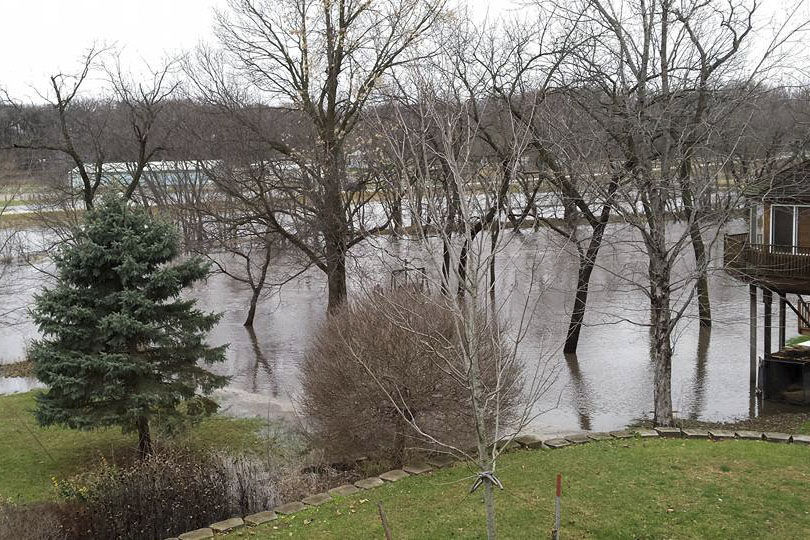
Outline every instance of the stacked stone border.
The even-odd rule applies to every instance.
[[[179,535],[179,540],[203,540],[247,526],[253,527],[276,520],[280,516],[292,514],[308,508],[315,507],[331,500],[336,496],[346,496],[366,490],[370,490],[411,476],[424,474],[433,470],[451,466],[460,461],[447,454],[442,454],[429,457],[424,462],[407,465],[402,468],[383,473],[378,476],[362,479],[350,484],[345,484],[331,489],[326,492],[313,494],[298,501],[291,501],[269,510],[242,517],[235,517],[212,524],[207,527],[184,533]],[[653,429],[634,429],[606,432],[584,432],[554,437],[545,437],[529,434],[521,435],[513,439],[511,443],[505,450],[524,448],[529,449],[556,449],[598,441],[634,438],[672,438],[701,439],[717,441],[728,440],[761,440],[767,442],[801,444],[810,446],[810,435],[803,435],[771,432],[692,429],[683,429],[671,427],[661,427]]]

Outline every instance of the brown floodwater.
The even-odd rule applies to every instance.
[[[515,324],[527,304],[533,313],[519,351],[528,374],[540,364],[555,380],[537,404],[537,411],[546,411],[532,422],[536,431],[610,430],[652,414],[652,368],[649,356],[649,334],[643,323],[649,318],[649,303],[643,291],[632,282],[644,283],[644,254],[628,226],[612,225],[593,275],[588,309],[577,356],[564,356],[560,351],[571,308],[577,268],[576,256],[549,230],[507,235],[508,243],[498,257],[499,281],[496,297],[503,318]],[[242,326],[249,297],[248,288],[219,274],[196,286],[193,293],[202,308],[224,313],[221,321],[209,338],[212,344],[230,343],[226,362],[214,370],[232,377],[228,387],[216,393],[225,413],[240,416],[288,416],[294,414],[298,367],[307,349],[307,344],[325,315],[326,295],[325,278],[319,270],[312,269],[261,300],[252,333]],[[748,393],[748,288],[716,268],[709,275],[714,322],[710,331],[701,331],[695,318],[696,307],[691,305],[675,333],[672,378],[673,403],[677,416],[710,421],[738,420],[753,414],[767,414],[770,407],[755,408]],[[392,271],[407,264],[420,267],[438,256],[418,243],[381,236],[355,248],[350,259],[350,297],[375,284],[388,285]],[[37,334],[25,317],[18,325],[0,329],[0,364],[24,358],[26,343]],[[14,300],[24,306],[42,283],[42,275],[32,268],[16,268],[14,281],[20,288]],[[0,379],[0,393],[24,391],[37,384],[33,379]],[[288,263],[279,261],[269,280],[278,282],[291,271]],[[689,250],[676,271],[676,277],[690,269]],[[723,245],[721,240],[711,247],[715,261],[721,261]],[[795,333],[796,319],[789,312],[788,335]],[[744,223],[736,223],[728,231],[744,230]]]

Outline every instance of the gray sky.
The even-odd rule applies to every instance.
[[[82,55],[95,41],[101,44],[115,44],[122,49],[122,61],[134,68],[144,61],[157,65],[164,57],[193,48],[199,41],[210,39],[213,19],[213,8],[226,6],[226,0],[0,0],[0,87],[7,89],[12,96],[35,98],[32,87],[41,90],[47,87],[49,75],[62,71],[71,73],[75,70]],[[469,0],[476,12],[499,11],[511,0]]]
[[[74,72],[82,55],[94,42],[116,45],[122,51],[123,64],[130,69],[136,69],[145,61],[157,65],[165,57],[193,48],[199,41],[210,39],[214,7],[224,7],[226,0],[0,0],[0,87],[7,89],[11,95],[20,98],[36,99],[36,94],[31,88],[46,89],[49,75],[61,71]],[[514,5],[510,0],[468,0],[477,15],[495,15]],[[762,0],[765,13],[772,13],[796,0]],[[802,13],[806,17],[809,11],[803,8]]]
[[[82,55],[94,42],[114,44],[123,49],[122,56],[125,63],[138,64],[143,60],[156,64],[167,55],[190,49],[200,41],[210,37],[212,21],[212,7],[224,4],[224,0],[0,0],[0,85],[16,96],[31,96],[30,85],[40,89],[47,85],[47,76],[62,70],[68,72],[74,71]]]

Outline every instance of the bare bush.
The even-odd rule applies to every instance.
[[[21,505],[0,501],[0,540],[60,540],[65,537],[62,531],[62,523],[67,512],[66,505],[52,502]]]
[[[63,538],[104,538],[155,539],[168,537],[237,515],[244,515],[273,507],[280,502],[276,488],[276,473],[260,460],[246,456],[237,457],[211,454],[199,454],[184,450],[163,451],[125,468],[120,468],[104,463],[100,468],[56,484],[59,494],[65,503],[59,511]]]
[[[324,323],[300,369],[303,390],[300,402],[317,442],[333,455],[352,457],[361,455],[400,466],[410,449],[437,448],[438,440],[462,448],[471,448],[476,442],[476,423],[469,403],[470,393],[457,371],[463,353],[456,326],[462,323],[446,298],[430,295],[411,287],[390,291],[373,291],[364,298],[342,308]],[[499,420],[502,426],[512,419],[519,400],[518,382],[520,367],[514,363],[507,373],[498,373],[499,359],[505,353],[500,346],[503,329],[483,312],[479,312],[482,326],[490,336],[481,338],[480,368],[484,383],[494,387],[500,374],[502,387],[512,389],[502,401]],[[493,413],[485,422],[492,423],[496,420]]]

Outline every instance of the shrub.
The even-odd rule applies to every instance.
[[[408,288],[388,292],[376,291],[334,313],[322,324],[301,367],[302,394],[299,401],[316,442],[334,456],[354,457],[361,455],[397,466],[401,465],[409,446],[433,446],[405,421],[400,411],[408,415],[424,432],[439,440],[463,448],[469,448],[475,439],[469,392],[464,375],[464,361],[457,332],[458,316],[445,300]],[[503,333],[499,325],[487,320],[488,335],[480,336],[481,352],[479,366],[488,390],[492,392],[501,358]],[[510,390],[501,395],[500,421],[506,425],[518,401],[518,365],[502,374],[501,386]],[[493,422],[492,407],[487,421]]]
[[[0,501],[0,540],[60,540],[65,538],[62,525],[75,508],[69,510],[65,504],[53,503],[40,503],[21,505]]]
[[[318,466],[307,472],[301,470],[300,456],[278,462],[253,456],[237,456],[195,453],[185,450],[159,450],[155,455],[128,466],[114,466],[103,460],[97,468],[64,480],[53,480],[59,501],[43,503],[17,504],[0,500],[0,540],[74,540],[92,538],[112,538],[147,540],[161,539],[206,526],[220,520],[266,510],[279,504],[358,479],[354,473],[339,471],[327,466]]]
[[[168,537],[234,516],[243,515],[271,508],[280,502],[275,488],[276,482],[274,474],[260,461],[251,457],[234,457],[175,450],[157,453],[126,468],[119,468],[103,463],[99,469],[57,483],[58,492],[71,506],[67,516],[62,518],[64,538],[96,538],[155,539]]]

